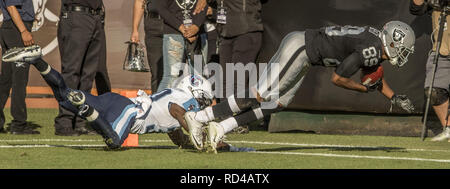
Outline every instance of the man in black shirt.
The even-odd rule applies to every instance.
[[[201,136],[202,123],[208,123],[209,141],[211,146],[214,150],[217,143],[223,139],[224,134],[239,126],[262,118],[288,106],[301,84],[311,65],[337,67],[332,76],[332,82],[339,87],[365,93],[378,90],[390,100],[392,104],[400,107],[410,113],[415,110],[412,103],[405,95],[396,95],[383,78],[377,82],[366,85],[353,81],[350,77],[360,69],[371,69],[379,67],[384,60],[388,60],[394,65],[400,67],[406,63],[409,55],[413,52],[415,40],[414,32],[407,24],[397,21],[393,21],[386,24],[381,32],[371,27],[335,26],[327,27],[316,30],[308,30],[304,32],[292,32],[284,38],[277,52],[270,61],[258,82],[257,86],[253,86],[249,91],[253,94],[255,98],[237,98],[231,97],[215,106],[207,108],[198,112],[186,113],[185,118],[189,127],[191,140],[198,149],[203,149],[203,142]],[[216,119],[224,120],[220,123],[210,122]],[[232,117],[234,113],[241,113],[236,116]]]
[[[62,75],[68,87],[80,90],[87,92],[91,91],[94,79],[96,78],[99,93],[109,92],[110,88],[109,80],[106,69],[106,42],[104,28],[104,13],[102,0],[62,0],[60,19],[58,26],[58,36],[59,48],[61,56],[61,69]],[[86,122],[69,111],[60,106],[59,114],[55,119],[55,134],[64,136],[69,135],[87,134],[87,130],[85,128]]]
[[[183,68],[179,67],[177,64],[185,61],[186,57],[185,54],[192,54],[196,44],[200,28],[206,20],[206,7],[202,7],[200,13],[194,14],[194,10],[199,2],[203,2],[205,0],[152,0],[148,11],[158,14],[164,22],[163,49],[163,74],[161,82],[158,87],[158,92],[166,88],[170,88],[174,80],[179,76],[180,72]]]

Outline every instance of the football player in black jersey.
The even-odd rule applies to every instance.
[[[262,118],[288,106],[302,82],[309,68],[316,65],[318,66],[337,67],[332,76],[332,82],[339,87],[365,93],[378,90],[391,101],[393,105],[399,106],[408,112],[412,112],[414,108],[410,100],[404,95],[396,95],[388,85],[384,79],[366,86],[349,78],[360,69],[378,67],[384,60],[388,60],[392,65],[400,67],[406,63],[410,54],[414,52],[415,35],[411,27],[401,21],[392,21],[385,24],[381,32],[374,28],[368,26],[364,27],[344,26],[332,26],[319,29],[292,32],[284,38],[277,52],[272,58],[258,82],[258,84],[250,89],[256,98],[239,98],[231,96],[217,105],[195,113],[185,113],[185,119],[189,127],[192,143],[201,151],[204,147],[201,135],[203,123],[208,123],[208,142],[214,151],[216,144],[223,139],[225,133],[229,132],[239,125],[243,125]],[[219,123],[213,122],[217,119],[223,120]],[[231,117],[238,112],[237,116]]]

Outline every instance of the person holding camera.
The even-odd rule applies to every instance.
[[[442,133],[432,138],[432,141],[442,141],[450,139],[449,107],[450,81],[450,32],[448,29],[444,28],[442,39],[441,43],[438,43],[439,23],[442,11],[450,11],[450,7],[447,0],[410,0],[410,12],[414,15],[423,15],[428,13],[432,16],[433,38],[433,48],[429,54],[426,66],[426,70],[425,93],[427,97],[433,77],[435,73],[435,77],[432,87],[431,98],[430,103],[432,106],[444,129]],[[435,72],[433,74],[436,53],[440,53]],[[447,15],[445,21],[449,24],[450,19]],[[436,46],[440,44],[440,48]],[[436,52],[438,48],[440,52]]]
[[[61,70],[62,76],[68,87],[90,93],[92,88],[94,79],[104,78],[104,81],[109,80],[106,76],[106,41],[104,27],[104,20],[105,14],[102,0],[61,0],[61,7],[60,20],[57,33],[60,53],[61,57]],[[69,111],[60,106],[59,110],[59,114],[55,119],[55,134],[65,136],[74,136],[91,133],[86,128],[86,122]],[[97,86],[97,88],[108,88],[103,86]],[[108,82],[97,82],[97,84],[102,83],[110,83]]]

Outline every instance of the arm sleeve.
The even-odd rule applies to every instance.
[[[209,6],[205,6],[205,7],[199,14],[195,15],[193,15],[193,24],[197,25],[199,27],[205,22],[206,18],[206,14],[208,7]]]
[[[360,69],[361,65],[361,60],[359,54],[355,52],[346,58],[342,63],[338,65],[335,71],[336,74],[342,77],[349,78],[353,75]]]
[[[4,0],[5,2],[6,7],[12,6],[23,5],[23,1],[21,0]]]
[[[419,16],[425,14],[427,11],[428,6],[427,5],[425,1],[422,5],[416,5],[413,0],[410,0],[410,5],[409,9],[411,14]]]
[[[167,0],[154,0],[153,3],[155,10],[163,19],[168,25],[178,30],[178,29],[183,22],[177,19],[175,15],[171,12],[169,10],[169,5]]]

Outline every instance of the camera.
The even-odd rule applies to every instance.
[[[442,10],[446,8],[450,10],[449,3],[450,0],[428,0],[427,3],[433,7],[433,9],[440,10]]]

